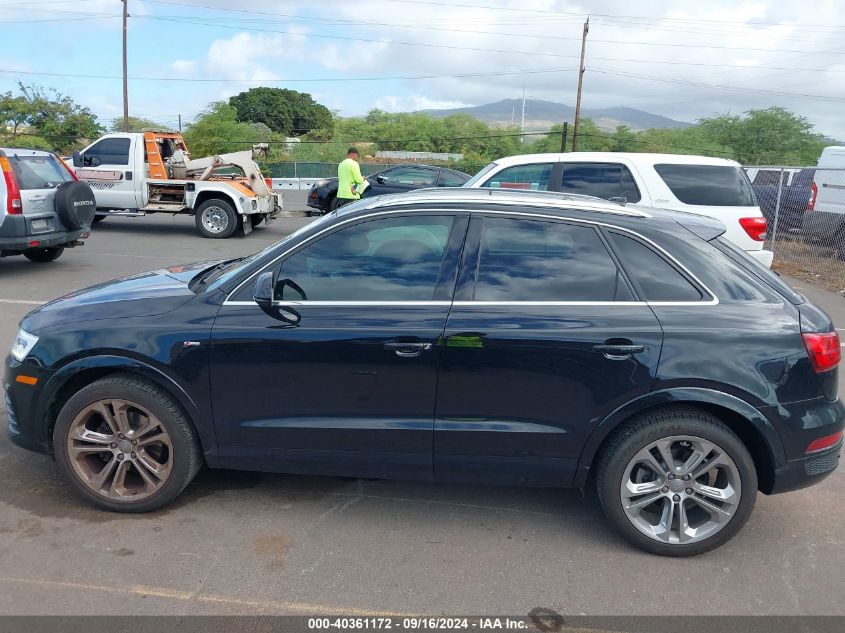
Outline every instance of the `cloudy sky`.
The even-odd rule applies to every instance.
[[[646,0],[635,3],[628,0],[432,0],[322,0],[318,2],[290,2],[282,0],[129,0],[130,113],[174,127],[179,113],[188,122],[208,103],[259,85],[286,87],[309,92],[319,101],[344,115],[358,115],[374,107],[397,111],[479,104],[521,96],[524,84],[529,97],[574,104],[582,24],[590,14],[583,107],[630,106],[688,122],[707,115],[780,105],[808,117],[820,132],[845,140],[845,15],[839,0],[804,0],[800,3],[771,0]],[[108,121],[121,114],[121,0],[0,0],[4,47],[0,68],[0,91],[13,90],[19,81],[57,87]]]

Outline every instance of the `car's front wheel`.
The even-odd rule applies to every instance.
[[[102,378],[84,388],[70,398],[60,411],[53,433],[54,454],[59,466],[78,494],[95,505],[108,510],[126,512],[144,512],[157,509],[173,500],[195,476],[201,465],[201,452],[193,428],[173,399],[155,385],[131,374],[120,374]]]
[[[718,419],[699,409],[680,407],[645,414],[627,424],[611,438],[599,459],[596,482],[599,498],[606,515],[626,539],[646,551],[666,556],[686,556],[700,554],[718,547],[734,536],[745,523],[754,507],[757,489],[757,475],[752,458],[741,440]]]

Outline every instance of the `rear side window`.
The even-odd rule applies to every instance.
[[[460,187],[466,182],[467,178],[464,176],[444,170],[440,172],[439,179],[437,185],[439,187]]]
[[[641,195],[630,171],[626,166],[616,163],[564,163],[561,187],[561,191],[577,194],[593,196],[606,199],[615,198],[624,198],[628,202],[635,203],[640,201]]]
[[[30,156],[13,155],[8,158],[15,174],[20,190],[49,189],[57,187],[61,184],[73,179],[68,170],[59,163],[59,159],[52,155]]]
[[[474,299],[478,301],[609,301],[633,299],[614,262],[594,228],[551,222],[498,218],[484,218]]]
[[[673,266],[660,255],[638,240],[612,231],[610,236],[628,273],[648,301],[697,301],[702,299],[702,293]]]
[[[96,143],[83,153],[84,166],[92,166],[94,162],[91,158],[95,158],[99,161],[98,165],[129,165],[130,138],[106,138]]]
[[[664,164],[659,164],[654,166],[658,174],[676,197],[684,204],[706,206],[757,206],[753,190],[745,173],[741,168],[731,166]]]
[[[553,164],[549,163],[539,164],[518,165],[506,168],[490,177],[482,186],[492,188],[544,191],[548,191]]]

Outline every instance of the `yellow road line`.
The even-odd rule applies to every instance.
[[[255,599],[249,599],[209,594],[194,595],[193,592],[138,585],[127,587],[105,586],[74,582],[0,576],[0,582],[23,584],[91,591],[116,593],[125,595],[158,597],[165,599],[246,607],[265,611],[310,614],[340,614],[352,616],[398,616],[403,614],[321,604]]]

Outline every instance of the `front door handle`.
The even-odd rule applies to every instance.
[[[407,358],[420,356],[423,351],[429,351],[432,347],[432,343],[391,341],[384,344],[384,348],[389,351],[393,351],[398,356]]]
[[[625,339],[610,339],[602,344],[594,345],[592,349],[597,352],[602,353],[606,358],[616,360],[621,360],[629,358],[634,354],[642,353],[645,349],[643,345],[635,345],[632,341]]]

